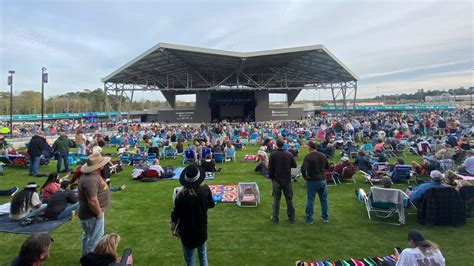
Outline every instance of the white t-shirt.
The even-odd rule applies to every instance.
[[[27,214],[31,211],[33,207],[41,204],[38,193],[36,192],[35,191],[32,195],[31,202],[29,206],[27,206],[25,211],[15,215],[12,215],[10,212],[9,218],[12,220],[20,220],[27,216]]]
[[[403,250],[399,257],[396,265],[399,266],[445,266],[445,260],[444,258],[439,250],[433,251],[431,255],[425,256],[418,247],[416,248],[407,248]]]

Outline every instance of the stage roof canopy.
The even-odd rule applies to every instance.
[[[235,52],[163,43],[159,43],[101,80],[105,83],[130,84],[153,87],[162,90],[185,90],[221,88],[258,88],[262,89],[302,88],[313,86],[317,84],[324,84],[348,82],[355,82],[359,79],[355,74],[322,45],[317,45],[253,52]]]

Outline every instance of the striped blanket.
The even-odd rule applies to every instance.
[[[388,266],[396,264],[397,259],[393,254],[388,256],[380,257],[370,257],[359,259],[351,258],[353,259],[339,260],[329,260],[313,261],[315,262],[310,261],[304,262],[306,261],[296,261],[295,265],[298,266]]]

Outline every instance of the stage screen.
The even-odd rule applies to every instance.
[[[244,105],[220,105],[220,116],[223,117],[239,117],[244,115]]]

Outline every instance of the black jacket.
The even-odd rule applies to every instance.
[[[114,256],[108,255],[102,256],[91,252],[81,257],[80,262],[82,266],[103,266],[112,265],[116,264]]]
[[[36,157],[41,156],[43,149],[49,145],[46,142],[46,140],[38,135],[34,135],[31,139],[28,145],[28,154],[32,157]]]
[[[304,159],[303,163],[301,167],[301,173],[304,179],[314,181],[318,181],[325,180],[325,171],[329,169],[329,163],[326,156],[322,152],[314,151],[316,152],[311,152],[306,155]]]
[[[196,195],[191,195],[190,193],[181,191],[177,196],[175,200],[175,205],[171,215],[172,222],[176,223],[179,231],[179,235],[184,246],[190,249],[195,248],[203,244],[207,239],[207,209],[215,207],[210,188],[206,185],[202,185],[196,189]]]
[[[287,184],[291,182],[291,168],[296,168],[297,166],[295,159],[291,153],[282,149],[278,149],[271,152],[269,160],[269,178],[281,184]]]
[[[439,187],[430,189],[426,192],[421,203],[417,205],[417,214],[418,222],[423,225],[449,225],[456,226],[464,224],[466,219],[465,204],[456,190],[451,187]]]

